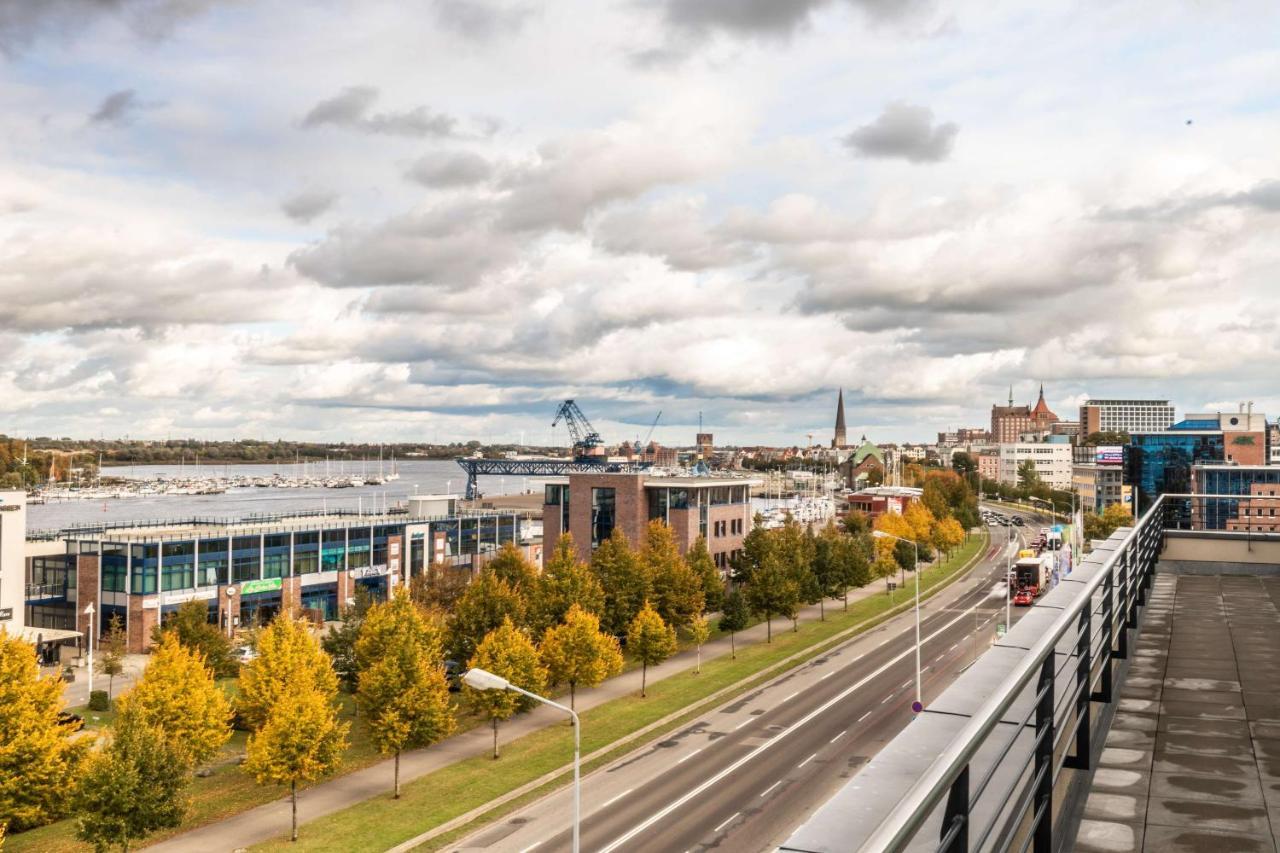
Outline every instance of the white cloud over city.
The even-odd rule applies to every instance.
[[[1280,294],[1280,48],[1272,37],[1280,12],[1271,2],[1109,4],[854,0],[715,0],[620,3],[448,0],[416,5],[348,0],[55,0],[40,4],[0,1],[0,433],[22,435],[422,440],[564,441],[548,427],[559,399],[575,397],[610,441],[643,434],[661,408],[660,441],[688,444],[699,417],[726,443],[797,443],[829,433],[836,389],[844,387],[851,433],[920,440],[943,428],[985,424],[992,401],[1032,396],[1040,381],[1061,416],[1086,396],[1169,396],[1183,411],[1234,398],[1280,416],[1275,371]]]

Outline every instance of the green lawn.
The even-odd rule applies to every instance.
[[[479,757],[461,761],[402,786],[402,798],[377,797],[304,825],[298,843],[291,843],[285,838],[255,846],[253,850],[385,850],[559,769],[564,771],[557,779],[493,809],[467,826],[438,836],[418,849],[435,850],[569,781],[573,738],[569,727],[551,726],[505,744],[501,760]],[[787,620],[775,620],[774,641],[740,647],[736,659],[724,657],[704,662],[701,676],[687,670],[652,684],[645,699],[635,695],[608,702],[582,714],[583,755],[617,745],[584,765],[584,771],[603,764],[661,733],[654,729],[627,743],[624,739],[649,725],[683,709],[687,711],[661,728],[668,731],[791,667],[797,666],[846,638],[836,636],[861,622],[868,629],[889,616],[895,605],[907,605],[914,588],[862,599],[844,612],[837,606],[828,610],[827,621],[803,623],[795,633]],[[973,536],[944,564],[926,569],[922,577],[922,593],[932,594],[986,547],[987,535],[983,532]],[[788,657],[804,651],[803,657],[783,666]]]

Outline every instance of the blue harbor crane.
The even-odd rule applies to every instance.
[[[551,425],[554,429],[563,419],[572,439],[573,456],[576,460],[598,455],[602,455],[601,450],[604,441],[572,399],[568,399],[561,404]]]

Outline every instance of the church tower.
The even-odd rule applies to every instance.
[[[845,417],[843,398],[843,390],[840,388],[838,398],[834,432],[834,437],[832,443],[832,448],[841,448],[847,445]]]

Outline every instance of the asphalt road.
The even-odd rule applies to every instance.
[[[772,850],[914,718],[910,706],[915,697],[915,614],[908,613],[709,713],[685,729],[586,777],[583,786],[582,850],[603,853],[615,851]],[[1004,620],[1005,528],[995,527],[987,553],[976,569],[922,607],[922,689],[925,705],[995,640],[996,623]],[[453,848],[501,853],[509,851],[570,851],[571,793],[565,789],[531,805]],[[1032,534],[1038,525],[1030,523],[1022,530]],[[1013,609],[1014,622],[1023,611]]]

